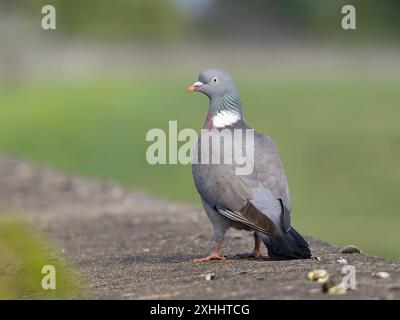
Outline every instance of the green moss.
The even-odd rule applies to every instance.
[[[5,218],[0,218],[0,299],[75,299],[83,297],[82,285],[78,275],[66,260],[62,256],[61,252],[55,248],[51,241],[32,229],[22,220],[9,217]],[[55,267],[55,289],[43,289],[42,284],[42,280],[48,273],[42,273],[42,268],[47,265]]]

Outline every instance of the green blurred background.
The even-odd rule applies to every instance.
[[[336,244],[357,244],[368,253],[398,259],[400,217],[396,199],[400,188],[400,98],[399,1],[350,1],[357,9],[357,30],[341,30],[341,7],[349,1],[314,1],[306,0],[268,1],[210,0],[94,1],[0,1],[0,152],[86,176],[94,176],[177,200],[201,204],[192,182],[190,166],[178,165],[151,166],[146,161],[146,132],[153,128],[168,129],[168,120],[178,120],[178,129],[188,128],[201,129],[206,115],[208,102],[205,96],[185,94],[185,88],[196,80],[199,72],[208,67],[222,68],[232,74],[238,83],[248,123],[260,132],[270,135],[276,142],[288,175],[293,205],[294,225],[302,232]],[[52,31],[41,30],[41,6],[52,3],[57,8],[57,29]]]

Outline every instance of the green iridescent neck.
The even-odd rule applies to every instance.
[[[215,115],[223,111],[228,112],[237,113],[242,119],[242,108],[240,98],[241,97],[230,94],[226,94],[222,96],[217,98],[215,98],[210,100],[210,110],[212,115]]]

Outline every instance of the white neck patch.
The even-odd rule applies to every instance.
[[[236,112],[230,111],[225,111],[223,110],[218,113],[212,117],[213,126],[217,128],[221,128],[232,125],[233,124],[240,120],[240,114]]]

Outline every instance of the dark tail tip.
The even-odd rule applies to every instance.
[[[292,227],[288,232],[283,232],[273,236],[271,236],[259,233],[258,234],[266,246],[268,250],[268,255],[273,258],[298,259],[310,259],[312,256],[309,246],[306,240]]]

